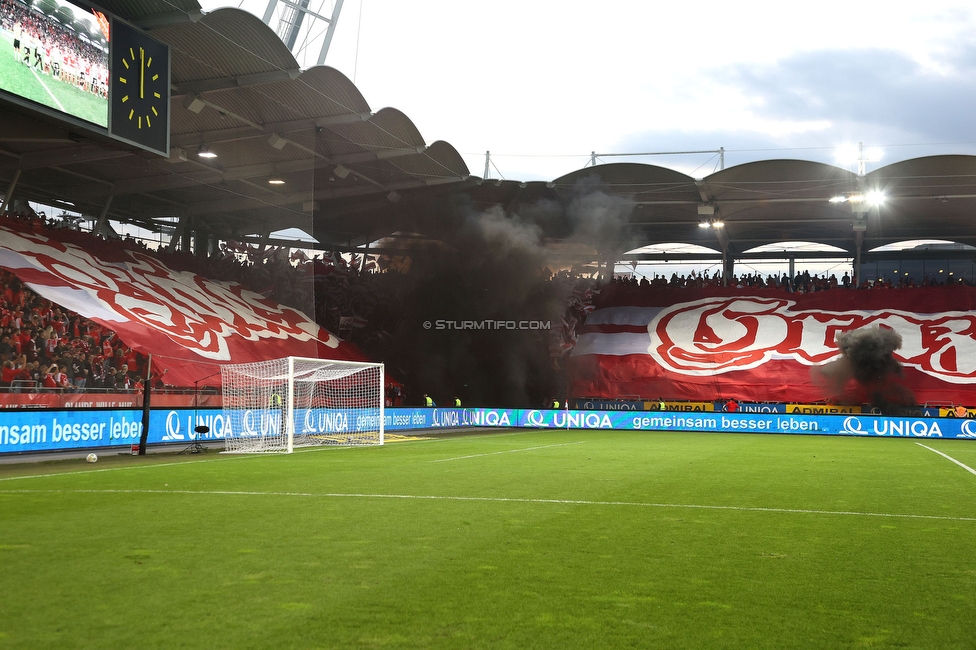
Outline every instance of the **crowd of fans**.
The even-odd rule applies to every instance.
[[[793,293],[810,293],[831,289],[842,288],[849,289],[854,288],[854,282],[849,273],[845,272],[839,281],[835,274],[827,275],[811,274],[807,271],[802,271],[792,277],[787,274],[769,274],[765,276],[757,273],[731,276],[728,286],[738,288],[770,288],[783,290]],[[711,275],[706,271],[698,273],[693,270],[687,275],[672,274],[669,278],[656,272],[650,280],[645,276],[638,280],[636,276],[627,277],[615,276],[611,281],[619,286],[666,288],[697,288],[725,286],[721,273],[717,272]],[[909,277],[899,278],[895,283],[889,279],[863,279],[857,289],[880,289],[943,286],[947,284],[969,284],[964,278],[950,278],[944,281],[926,277],[919,281]]]
[[[150,252],[174,270],[189,271],[209,278],[236,282],[275,301],[310,313],[321,326],[379,356],[384,346],[404,325],[404,297],[411,282],[408,257],[325,254],[309,260],[302,251],[225,242],[214,255],[201,257],[185,252],[149,248],[144,241],[126,236],[117,242],[123,248]],[[29,387],[65,391],[89,389],[138,390],[145,372],[145,359],[125,346],[112,331],[54,305],[25,288],[13,274],[0,271],[0,361],[3,365],[0,387]],[[602,288],[594,275],[573,271],[549,272],[549,287],[565,301],[561,314],[548,333],[548,345],[553,366],[558,369],[564,356],[575,346],[578,333]],[[748,273],[729,278],[728,286],[743,288],[774,288],[797,293],[807,293],[838,288],[855,288],[851,275],[816,275],[805,271],[793,275]],[[686,275],[658,275],[644,278],[613,276],[609,287],[694,288],[726,286],[720,273],[692,272]],[[95,235],[78,229],[76,220],[64,215],[50,220],[29,211],[4,215],[18,222],[17,226],[36,230],[61,229],[58,238],[85,247]],[[860,289],[942,285],[925,278],[917,285],[911,278],[894,283],[887,281],[862,281]]]
[[[123,344],[114,332],[72,312],[63,310],[24,286],[16,276],[6,271],[0,271],[0,388],[16,391],[48,391],[71,392],[95,389],[107,392],[124,392],[141,390],[146,359]]]

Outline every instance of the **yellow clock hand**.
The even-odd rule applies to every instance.
[[[141,62],[140,69],[140,99],[144,99],[144,91],[145,69],[145,55],[144,48],[140,48],[140,58]]]

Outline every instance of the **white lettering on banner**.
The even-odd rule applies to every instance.
[[[776,413],[781,411],[776,406],[752,404],[742,404],[738,407],[741,412],[764,413]]]
[[[540,410],[533,410],[528,412],[527,417],[527,421],[530,426],[537,427],[548,427],[549,425],[546,421],[545,415]]]
[[[434,409],[432,412],[432,426],[439,427],[449,427],[470,426],[467,411],[455,409]]]
[[[141,421],[129,421],[124,415],[120,421],[116,421],[114,417],[109,419],[109,440],[122,440],[141,437],[142,425]]]
[[[411,418],[409,414],[393,414],[387,411],[384,415],[384,425],[387,427],[393,426],[400,427],[405,427],[410,425]]]
[[[348,415],[344,412],[319,409],[306,409],[304,421],[304,431],[311,433],[321,433],[344,432],[349,431]]]
[[[790,299],[751,297],[713,297],[676,305],[662,310],[648,325],[650,340],[648,353],[667,370],[684,375],[705,376],[755,368],[774,358],[789,358],[807,365],[819,364],[836,358],[839,354],[835,341],[836,333],[870,326],[885,326],[902,335],[903,347],[894,355],[901,363],[944,381],[961,384],[976,383],[976,315],[972,312],[947,312],[928,314],[892,310],[837,312],[795,310]]]
[[[872,431],[865,430],[859,418],[855,417],[849,417],[844,420],[841,433],[853,435],[868,435],[873,431],[873,435],[884,436],[942,437],[944,437],[937,420],[926,421],[922,420],[895,420],[884,418],[872,418]],[[964,437],[966,437],[966,425],[972,422],[967,420],[962,426]]]
[[[50,298],[65,285],[84,293],[83,306],[87,316],[125,323],[141,323],[204,358],[215,360],[229,360],[233,354],[228,344],[244,340],[252,343],[278,340],[317,341],[331,348],[338,348],[339,340],[294,309],[276,305],[239,285],[211,281],[188,272],[174,271],[149,255],[127,250],[127,261],[108,265],[74,244],[59,242],[38,233],[23,233],[1,226],[3,243],[1,247],[19,256],[23,267],[48,275],[49,279],[32,283],[36,291]]]
[[[47,426],[42,424],[6,425],[0,426],[0,444],[7,445],[19,445],[45,443],[47,442]]]
[[[182,426],[177,412],[170,410],[165,417],[163,441],[175,441],[209,439],[220,439],[231,434],[231,423],[230,418],[225,417],[223,413],[200,415],[186,415],[186,436],[182,432]],[[196,432],[198,426],[206,427],[206,432]]]
[[[263,410],[245,410],[241,417],[241,430],[238,435],[241,437],[264,437],[277,435],[281,432],[282,418],[280,413],[269,413]]]
[[[583,410],[630,410],[634,411],[639,410],[637,404],[626,402],[600,401],[601,402],[585,401],[579,406]]]
[[[718,419],[714,418],[707,418],[677,415],[671,416],[651,416],[635,417],[632,421],[634,429],[667,429],[678,428],[693,429],[707,431],[714,431],[718,430]]]
[[[511,420],[507,412],[500,412],[492,410],[486,411],[476,411],[471,414],[471,420],[470,424],[473,426],[511,426]]]
[[[104,439],[106,423],[96,423],[92,422],[59,424],[56,418],[52,421],[52,441],[56,443],[63,442],[86,442]],[[109,438],[113,439],[113,426],[119,425],[112,417],[109,422]],[[138,423],[139,428],[141,432],[141,423]],[[123,417],[123,422],[127,421]]]
[[[976,421],[968,419],[962,422],[961,427],[961,433],[960,437],[967,438],[976,438]]]
[[[590,412],[570,411],[553,411],[552,420],[552,426],[560,428],[596,429],[603,428],[613,428],[609,415]]]
[[[165,430],[163,438],[163,441],[181,441],[185,439],[181,431],[178,412],[170,410],[167,414],[165,421]]]

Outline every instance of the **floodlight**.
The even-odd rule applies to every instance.
[[[267,183],[274,185],[281,185],[286,183],[281,176],[275,174],[270,176]]]
[[[334,169],[334,174],[338,177],[343,179],[347,177],[350,173],[349,169],[344,167],[342,164],[338,164]]]
[[[870,205],[879,206],[884,202],[885,196],[882,191],[869,191],[864,198]]]
[[[199,114],[207,104],[204,101],[200,99],[198,95],[194,94],[189,94],[184,102],[185,108],[190,111]]]
[[[272,133],[268,141],[271,146],[277,150],[281,150],[285,147],[288,142],[288,140],[282,137],[276,133]]]
[[[843,203],[847,201],[848,197],[844,195],[840,195],[832,197],[829,200],[830,203]]]
[[[202,158],[216,158],[217,154],[210,150],[208,146],[204,144],[200,146],[197,152],[197,155]]]
[[[860,157],[859,147],[850,143],[845,143],[837,148],[835,152],[835,159],[842,164],[850,164],[858,161]]]
[[[706,229],[711,227],[711,225],[707,220],[703,220],[699,222],[699,228]]]

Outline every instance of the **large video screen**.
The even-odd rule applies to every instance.
[[[109,40],[109,21],[105,14],[81,3],[58,0],[0,0],[2,15],[0,22],[0,90],[106,129],[108,122]]]

